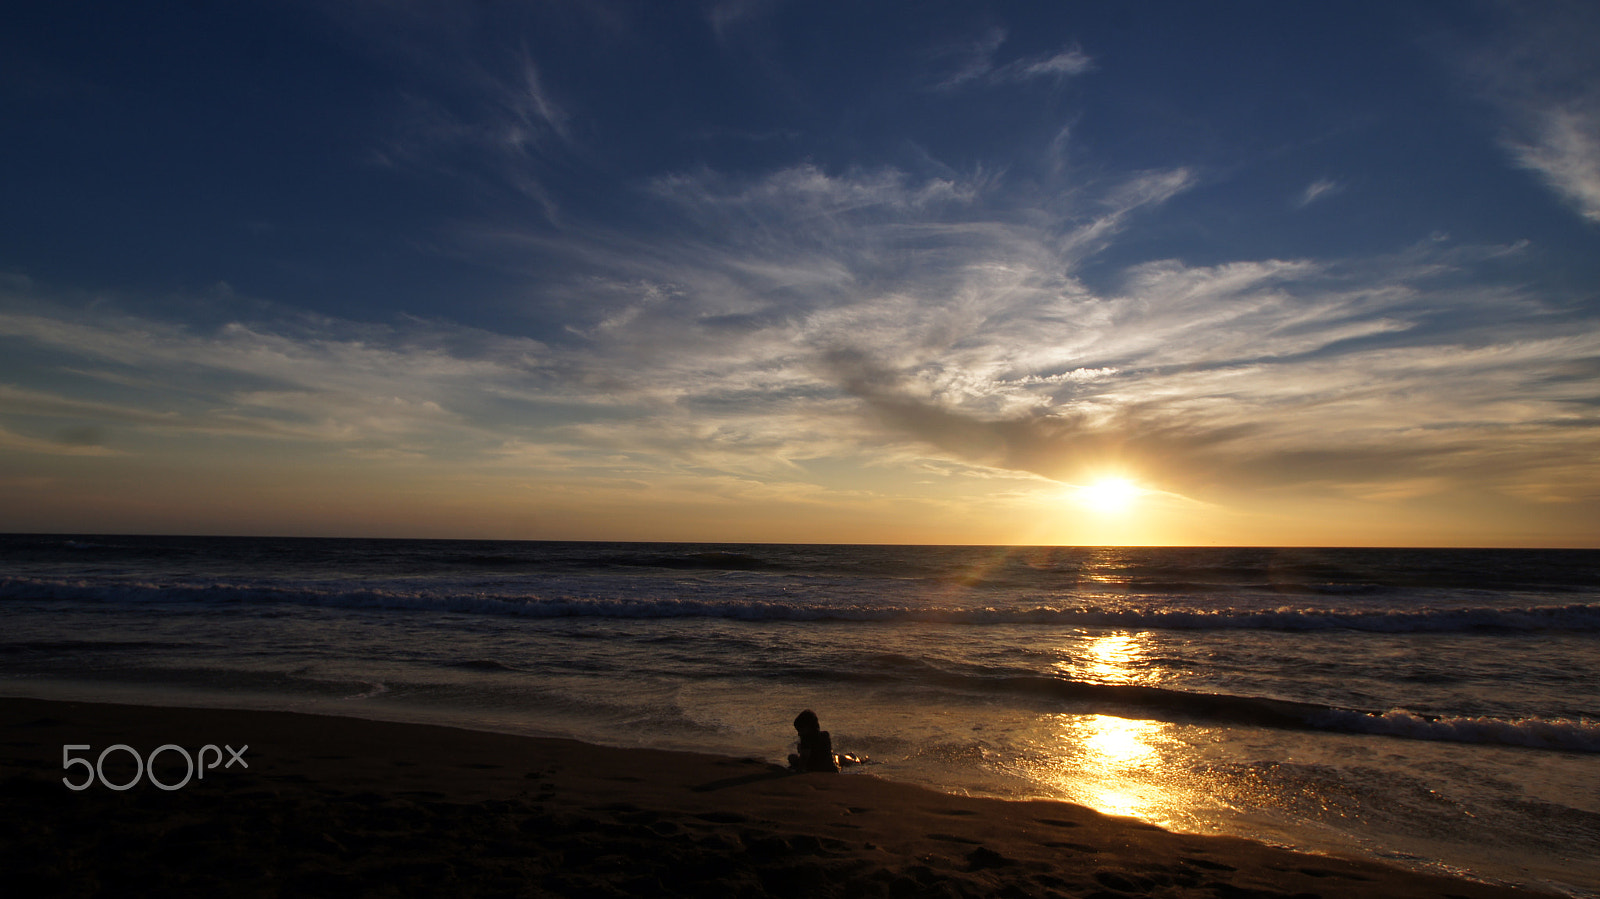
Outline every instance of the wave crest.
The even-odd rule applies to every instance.
[[[1590,752],[1600,752],[1600,722],[1583,719],[1555,719],[1533,718],[1506,719],[1487,717],[1435,717],[1419,715],[1400,708],[1380,715],[1342,710],[1329,710],[1310,717],[1312,726],[1325,729],[1437,741],[1505,745],[1544,749]]]
[[[875,604],[756,599],[740,597],[676,598],[653,595],[592,597],[494,593],[467,588],[423,590],[374,587],[351,590],[325,584],[171,584],[30,578],[0,578],[0,600],[53,600],[140,604],[165,602],[237,604],[290,603],[354,609],[382,609],[545,618],[578,617],[625,619],[705,618],[756,621],[839,621],[931,623],[957,625],[1022,624],[1164,630],[1211,630],[1226,629],[1299,631],[1350,630],[1388,633],[1498,631],[1600,631],[1600,604],[1583,603],[1521,607],[1472,607],[1364,610],[1282,607],[1274,609],[1143,609],[1090,606],[966,607],[903,603]]]

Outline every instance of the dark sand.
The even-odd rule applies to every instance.
[[[612,749],[575,742],[296,714],[141,707],[0,698],[0,892],[13,896],[233,895],[884,896],[1484,897],[1534,894],[1462,880],[1426,876],[1367,862],[1298,854],[1239,839],[1181,835],[1064,803],[965,799],[852,773],[791,775],[766,762],[662,751]],[[61,780],[82,781],[83,766],[63,771],[63,744],[90,744],[89,761],[116,742],[146,754],[164,744],[244,747],[248,767],[218,768],[172,792],[143,781],[121,793],[98,785],[74,793]],[[120,784],[133,776],[132,757],[118,750],[107,757],[106,776]],[[177,753],[166,752],[157,773],[167,783],[181,782],[186,767]]]

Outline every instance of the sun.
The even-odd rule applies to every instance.
[[[1127,479],[1118,477],[1106,477],[1076,489],[1075,499],[1078,504],[1090,510],[1104,514],[1115,514],[1127,511],[1141,492],[1139,488]]]

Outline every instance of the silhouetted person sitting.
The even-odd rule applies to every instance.
[[[808,709],[801,712],[794,721],[794,726],[799,734],[798,753],[789,755],[788,759],[790,768],[800,772],[838,772],[839,766],[838,761],[834,755],[830,733],[820,729],[819,717],[812,711]]]

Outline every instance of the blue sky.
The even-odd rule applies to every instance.
[[[1600,544],[1600,63],[1600,14],[1587,4],[753,3],[238,3],[153,11],[128,4],[62,3],[9,12],[0,36],[0,166],[0,529],[645,539],[1209,543]],[[1122,482],[1124,502],[1102,502],[1106,480]]]

